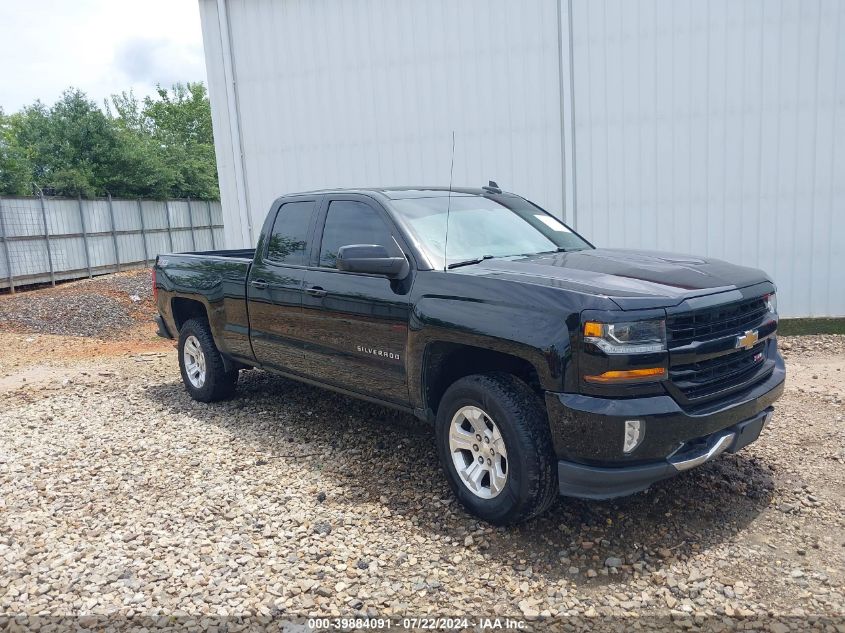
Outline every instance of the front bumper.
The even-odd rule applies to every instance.
[[[773,372],[763,381],[743,392],[689,411],[683,409],[669,395],[639,398],[613,399],[562,393],[546,393],[546,400],[554,446],[559,459],[558,468],[560,493],[567,496],[598,499],[622,496],[646,489],[653,483],[710,460],[722,452],[735,452],[755,439],[771,416],[772,406],[784,390],[785,366],[778,354]],[[625,420],[640,420],[646,432],[641,442],[629,455],[622,452]]]
[[[597,467],[562,461],[558,461],[559,490],[561,495],[581,498],[604,499],[626,496],[646,489],[654,483],[708,462],[725,452],[734,453],[756,440],[773,415],[773,408],[769,407],[758,415],[735,426],[702,439],[701,445],[674,454],[662,462],[626,467]]]

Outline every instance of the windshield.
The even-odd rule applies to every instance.
[[[449,204],[449,196],[402,199],[391,201],[398,220],[414,235],[434,266],[439,267],[486,257],[519,256],[561,250],[579,250],[591,248],[589,244],[575,234],[561,222],[525,200],[514,196],[507,198],[507,207],[491,199],[475,195],[453,194]],[[448,243],[446,247],[446,210],[450,204]]]

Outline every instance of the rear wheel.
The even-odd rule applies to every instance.
[[[186,389],[193,399],[203,402],[210,402],[228,398],[233,395],[238,377],[238,369],[227,370],[222,357],[215,344],[207,322],[199,319],[190,319],[181,327],[178,346],[179,361],[182,379]]]
[[[555,455],[552,446],[547,417],[537,397],[525,383],[510,374],[493,373],[463,377],[454,383],[445,393],[438,408],[436,434],[440,459],[454,493],[470,512],[493,524],[503,525],[521,522],[541,514],[554,502],[558,493]]]

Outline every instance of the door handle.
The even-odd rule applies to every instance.
[[[261,279],[257,279],[250,282],[253,287],[257,289],[265,289],[269,286],[267,281]]]
[[[309,295],[316,297],[325,297],[328,292],[321,287],[317,286],[312,286],[314,287],[307,288],[306,291]]]

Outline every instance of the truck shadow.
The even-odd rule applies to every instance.
[[[299,454],[310,458],[299,463],[303,469],[320,468],[321,479],[330,480],[336,491],[325,501],[354,516],[361,504],[385,505],[393,517],[405,517],[418,532],[461,542],[472,533],[477,553],[494,565],[541,574],[549,580],[566,578],[576,584],[619,583],[669,567],[671,563],[728,542],[745,529],[770,504],[774,489],[771,467],[753,454],[753,447],[735,455],[724,456],[693,471],[659,483],[646,492],[613,501],[586,501],[561,498],[547,514],[524,525],[496,529],[473,518],[455,501],[441,471],[434,446],[434,430],[412,416],[281,378],[261,371],[242,372],[235,400],[203,406],[190,400],[179,382],[148,387],[146,396],[178,415],[188,415],[203,423],[215,426],[256,447],[256,468],[281,463],[271,457],[283,455],[288,469]],[[619,558],[619,568],[608,569],[607,558]]]

